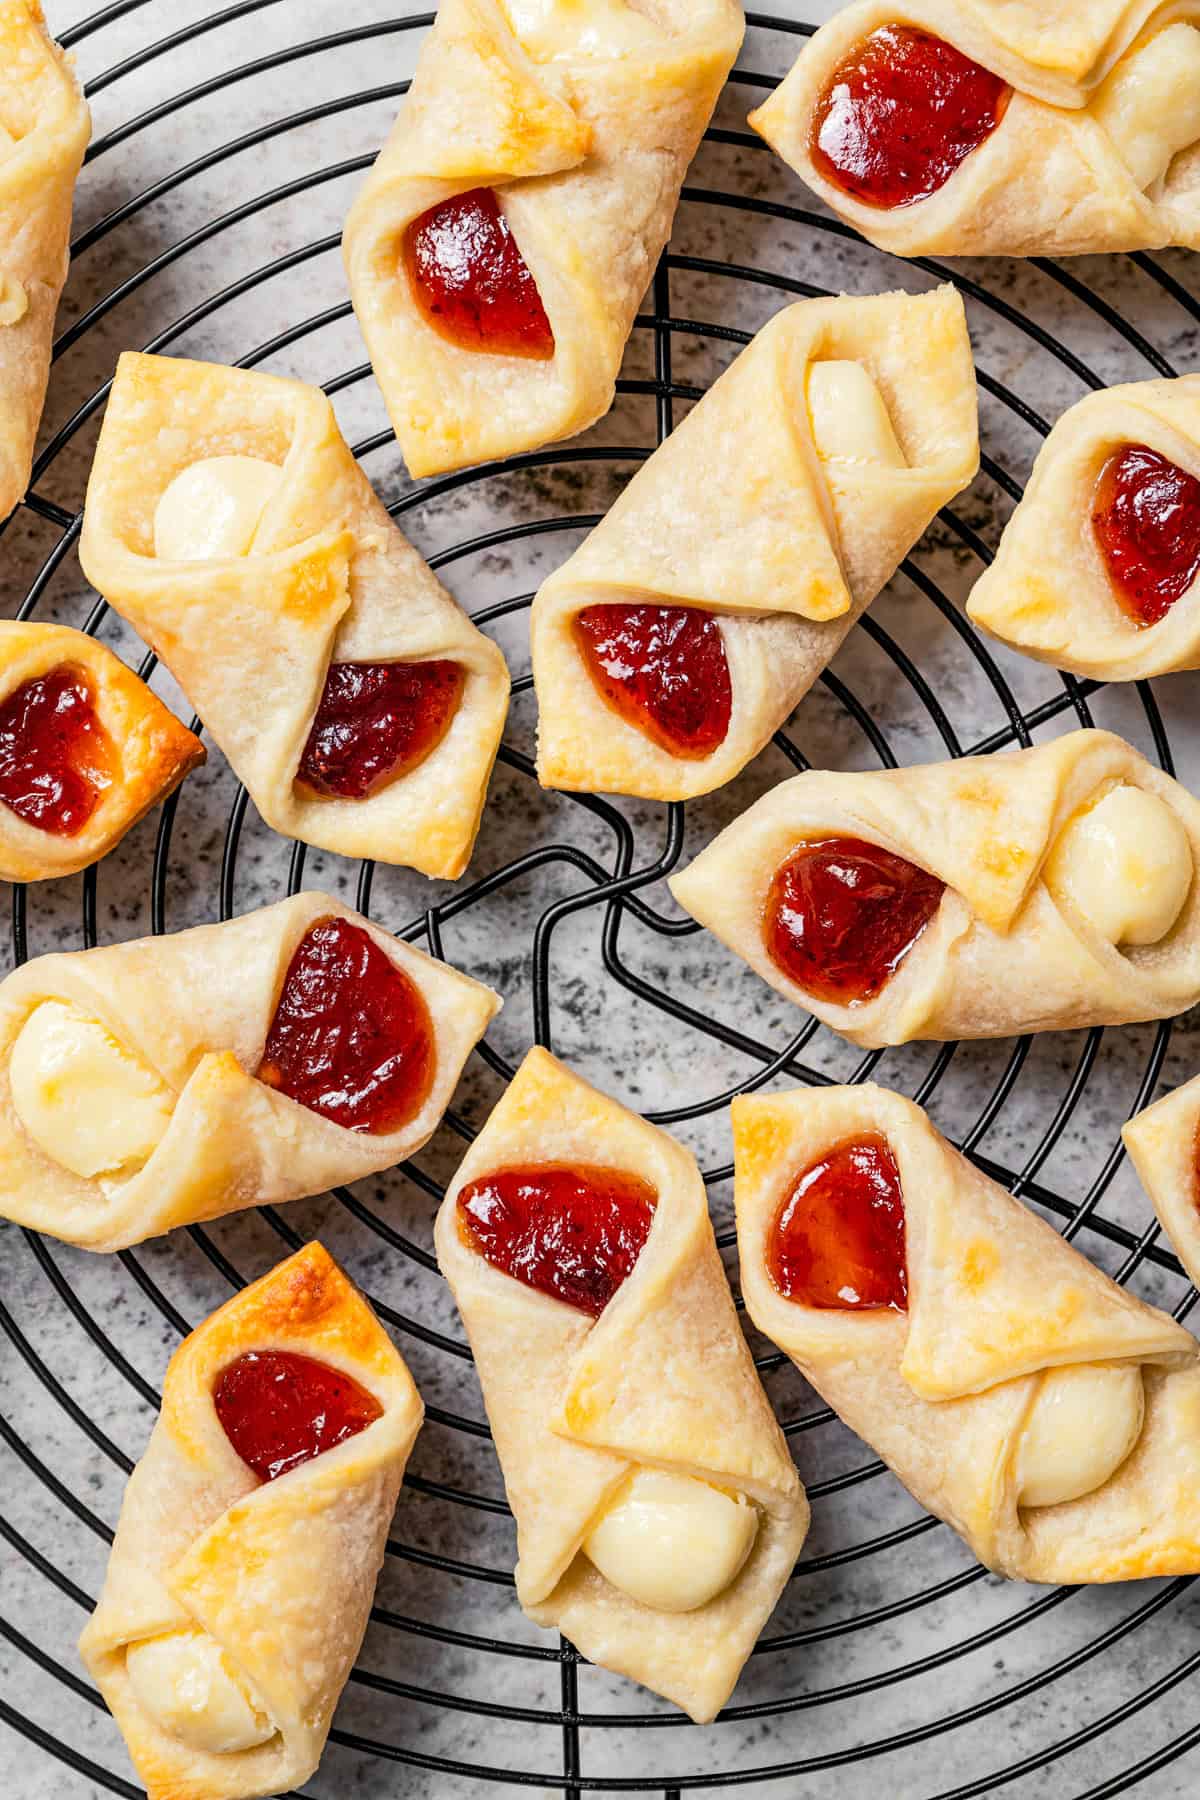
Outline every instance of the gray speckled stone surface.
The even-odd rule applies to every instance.
[[[269,0],[218,9],[210,0],[134,0],[78,39],[79,67],[95,88],[96,143],[78,195],[76,232],[88,235],[68,286],[36,492],[71,513],[80,505],[97,421],[76,416],[128,345],[234,360],[260,350],[263,367],[326,382],[355,369],[336,406],[374,481],[471,611],[530,591],[579,534],[547,523],[601,510],[633,466],[565,455],[511,475],[487,474],[415,498],[391,439],[346,301],[335,237],[365,157],[379,145],[419,38],[376,0]],[[578,1767],[585,1776],[700,1787],[741,1776],[750,1795],[931,1797],[993,1790],[1044,1800],[1131,1791],[1158,1800],[1195,1791],[1200,1754],[1169,1755],[1195,1724],[1196,1599],[1181,1583],[1052,1594],[979,1576],[954,1536],[930,1525],[890,1476],[839,1483],[872,1459],[837,1423],[816,1422],[791,1439],[816,1503],[805,1559],[735,1697],[734,1716],[705,1731],[685,1726],[654,1699],[597,1670],[580,1670]],[[478,1796],[562,1788],[561,1689],[551,1640],[523,1621],[508,1584],[513,1539],[470,1365],[431,1334],[461,1343],[461,1326],[428,1257],[433,1204],[425,1188],[400,1172],[358,1188],[356,1214],[326,1196],[289,1209],[288,1229],[321,1237],[397,1320],[397,1335],[431,1406],[466,1424],[431,1420],[418,1445],[378,1598],[393,1620],[371,1625],[360,1665],[396,1684],[388,1693],[352,1681],[322,1771],[304,1791],[316,1797]],[[5,1228],[0,1239],[1,1695],[22,1729],[0,1724],[0,1792],[17,1800],[86,1800],[134,1792],[119,1737],[77,1669],[73,1648],[169,1350],[230,1288],[203,1245],[184,1233],[119,1260],[91,1257]],[[630,1103],[662,1111],[716,1098],[762,1066],[746,1049],[714,1042],[638,997],[641,982],[778,1051],[797,1018],[705,936],[663,937],[626,915],[617,948],[626,985],[604,974],[600,905],[564,918],[549,946],[554,1046]],[[900,762],[1000,739],[1008,724],[999,689],[961,633],[961,604],[978,565],[939,523],[912,562],[947,598],[937,605],[909,574],[898,578],[792,722],[791,739],[816,764],[874,766],[879,753],[844,699],[862,703]],[[1110,306],[1179,371],[1195,365],[1196,316],[1143,268],[1117,258],[1074,264],[1067,279],[1014,263],[963,267],[980,369],[1050,421],[1088,384],[1151,374],[1147,355],[1102,309]],[[706,143],[692,185],[789,203],[784,220],[694,196],[680,209],[675,252],[767,274],[674,270],[672,314],[751,330],[803,284],[865,292],[929,278],[822,228],[798,182],[761,148]],[[976,1148],[1061,1201],[1077,1202],[1104,1169],[1151,1062],[1150,1028],[1034,1043]],[[500,767],[471,876],[486,875],[527,850],[563,844],[616,868],[628,830],[634,867],[652,868],[668,840],[664,808],[622,803],[598,813]],[[445,923],[445,954],[507,993],[494,1048],[516,1059],[532,1038],[531,927],[548,902],[587,886],[578,865],[552,855],[540,869]],[[234,782],[218,754],[183,792],[166,856],[165,915],[169,929],[216,916]],[[2,538],[4,614],[39,580],[38,615],[82,623],[93,601],[55,525],[23,509]],[[104,941],[146,930],[157,818],[148,819],[98,871],[95,927]],[[1002,1044],[957,1050],[930,1101],[939,1125],[959,1136],[978,1121],[1013,1048]],[[231,888],[238,912],[285,892],[292,852],[246,810]],[[27,895],[29,952],[81,943],[85,883],[76,878]],[[790,767],[774,747],[726,791],[687,809],[687,845],[698,845]],[[984,446],[999,468],[1023,479],[1039,436],[1011,402],[982,392]],[[1156,683],[1155,698],[1181,775],[1200,780],[1195,675]],[[254,1214],[212,1227],[207,1239],[243,1277],[263,1272],[285,1249],[274,1224]],[[1051,706],[1046,731],[1072,722],[1054,672],[1001,655],[995,661],[1022,707]],[[579,448],[652,444],[653,401],[628,393]],[[398,929],[430,903],[419,876],[380,869],[371,892],[374,915]],[[672,346],[676,380],[701,383],[730,358],[730,343],[677,333]],[[1135,690],[1094,695],[1092,716],[1152,745],[1146,705]],[[1122,1166],[1098,1201],[1102,1217],[1140,1234],[1149,1208]],[[992,545],[1008,504],[985,475],[954,510]],[[679,1129],[712,1171],[728,1162],[727,1120],[720,1105]],[[939,1059],[922,1046],[884,1056],[878,1078],[915,1093]],[[495,1076],[474,1058],[455,1106],[475,1126],[498,1093]],[[781,74],[796,40],[755,29],[741,68]],[[769,1390],[785,1420],[811,1420],[815,1401],[791,1371],[773,1371]],[[859,1056],[823,1030],[803,1050],[809,1068],[852,1072]],[[357,868],[312,852],[304,880],[354,897]],[[1162,1074],[1172,1083],[1195,1072],[1196,1024],[1177,1025]],[[447,1126],[418,1160],[433,1182],[452,1171],[462,1140]],[[526,617],[521,610],[494,625],[518,677],[527,673]],[[1134,1284],[1172,1304],[1186,1293],[1179,1276],[1143,1261]],[[533,703],[521,689],[507,742],[531,750]],[[95,0],[47,0],[55,29],[78,26]],[[1200,295],[1194,262],[1180,253],[1157,260],[1189,294]],[[1122,1248],[1086,1226],[1079,1246],[1116,1270]],[[737,128],[756,82],[731,86],[719,122]],[[653,334],[636,332],[626,373],[652,372]],[[415,1767],[362,1752],[363,1739],[429,1760]],[[135,659],[140,649],[110,616],[102,635]],[[172,49],[130,60],[192,24],[207,27]],[[521,541],[475,546],[482,533],[528,525]],[[824,16],[814,0],[774,1],[778,14]],[[729,1184],[711,1187],[718,1224],[729,1223]],[[880,632],[913,659],[899,679]],[[780,1781],[758,1773],[795,1760],[808,1772]],[[408,1628],[396,1618],[464,1635],[462,1643]],[[499,1704],[528,1710],[514,1723],[479,1710]],[[1046,349],[1043,333],[1066,343],[1078,362]],[[1063,1130],[1043,1154],[1041,1136],[1061,1114]]]

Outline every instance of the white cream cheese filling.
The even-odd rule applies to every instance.
[[[651,1469],[640,1469],[633,1474],[584,1541],[584,1553],[607,1580],[640,1603],[659,1611],[681,1613],[699,1609],[724,1591],[737,1576],[750,1553],[758,1531],[758,1508],[741,1496],[733,1496],[699,1479]]]
[[[275,463],[245,455],[222,455],[199,460],[181,471],[161,494],[154,516],[155,555],[167,560],[194,561],[247,555],[262,516],[282,481],[282,469]]]
[[[181,1629],[130,1646],[126,1653],[126,1672],[139,1704],[163,1730],[196,1752],[221,1755],[248,1750],[270,1741],[276,1730],[265,1708],[214,1639],[202,1629]]]
[[[1139,188],[1147,191],[1165,174],[1176,154],[1200,140],[1200,32],[1192,25],[1176,21],[1120,60],[1095,94],[1089,109],[1108,135]]]
[[[1067,899],[1088,922],[1114,946],[1144,946],[1159,942],[1177,921],[1190,892],[1194,871],[1191,845],[1181,820],[1162,799],[1124,782],[1109,789],[1099,800],[1077,813],[1063,828],[1046,861],[1044,877],[1053,896]]]
[[[889,411],[875,381],[862,364],[849,360],[815,361],[808,370],[807,399],[814,442],[822,461],[849,464],[870,464],[896,468],[909,466],[897,439]]]
[[[1014,1469],[1018,1507],[1051,1506],[1081,1498],[1103,1485],[1129,1456],[1142,1430],[1145,1391],[1139,1365],[1087,1364],[1045,1372],[1017,1445]]]
[[[663,34],[650,18],[622,0],[500,0],[515,35],[531,59],[541,62],[577,57],[616,58],[645,51],[662,44]]]
[[[128,1178],[144,1165],[165,1134],[175,1102],[173,1093],[141,1058],[124,1046],[98,1021],[59,1001],[44,1001],[29,1016],[12,1047],[8,1072],[12,1102],[23,1129],[46,1156],[80,1177]]]

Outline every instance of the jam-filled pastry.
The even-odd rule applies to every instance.
[[[677,900],[776,989],[860,1046],[876,1047],[923,1039],[955,1040],[1155,1019],[1175,1015],[1200,1001],[1200,802],[1118,736],[1084,729],[1031,749],[864,774],[808,771],[766,794],[669,883]]]
[[[364,1298],[319,1243],[313,1242],[229,1301],[187,1337],[166,1369],[160,1416],[128,1483],[99,1603],[80,1640],[80,1653],[120,1728],[149,1800],[242,1800],[291,1792],[318,1768],[335,1707],[363,1637],[405,1466],[422,1421],[423,1405],[407,1368]]]
[[[467,1057],[502,1003],[492,990],[404,943],[326,894],[308,891],[231,921],[111,946],[43,956],[16,969],[0,986],[0,1215],[90,1250],[116,1250],[177,1227],[257,1205],[285,1202],[373,1174],[414,1154],[431,1136],[447,1107]]]
[[[929,293],[805,300],[785,309],[764,328],[636,475],[602,522],[541,589],[532,608],[531,643],[539,706],[538,777],[549,787],[683,799],[722,785],[760,751],[800,700],[940,507],[972,480],[978,465],[976,386],[962,301],[952,286]]]
[[[857,0],[816,32],[779,88],[750,117],[750,123],[831,208],[879,248],[901,255],[1068,255],[1200,245],[1200,9],[1170,0],[1021,0],[917,0],[900,8],[886,0]]]
[[[975,585],[967,605],[973,622],[1011,647],[1063,669],[1105,681],[1138,679],[1200,666],[1200,375],[1123,385],[1088,395],[1058,420],[1034,463],[1024,497],[1005,528],[995,560]]]
[[[502,653],[467,618],[389,517],[339,431],[331,404],[321,390],[297,381],[205,363],[128,353],[120,358],[89,483],[80,554],[86,576],[159,652],[271,827],[324,849],[413,867],[430,876],[457,878],[469,860],[507,710],[509,681]]]
[[[0,520],[8,515],[26,491],[49,374],[55,314],[68,269],[68,248],[74,187],[90,135],[90,114],[68,59],[48,35],[40,0],[0,0]]]
[[[984,1565],[1009,1577],[1046,1583],[1082,1583],[1200,1572],[1200,1346],[1176,1321],[1122,1289],[939,1136],[920,1107],[891,1091],[867,1085],[741,1097],[734,1101],[735,1194],[742,1287],[749,1315],[850,1427],[883,1458],[923,1507],[958,1530]]]
[[[74,873],[98,861],[156,804],[167,797],[205,757],[204,746],[118,657],[93,637],[61,625],[0,620],[0,880],[24,882]]]
[[[1135,1115],[1122,1129],[1123,1142],[1160,1220],[1193,1283],[1200,1285],[1200,1076],[1197,1076]]]
[[[470,1149],[437,1216],[436,1251],[466,1324],[518,1535],[517,1595],[531,1620],[562,1631],[588,1658],[665,1696],[703,1723],[726,1701],[792,1569],[808,1527],[808,1504],[742,1335],[709,1220],[704,1185],[693,1157],[672,1138],[597,1091],[543,1050],[533,1049]]]
[[[610,408],[627,337],[671,228],[683,178],[741,44],[745,21],[736,0],[443,0],[398,119],[346,223],[344,252],[354,306],[401,449],[413,476],[423,476],[528,450],[584,430]]]

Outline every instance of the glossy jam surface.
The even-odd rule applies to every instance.
[[[419,217],[406,229],[403,250],[405,267],[418,307],[429,324],[443,337],[465,349],[543,360],[554,355],[554,337],[536,285],[491,188],[479,188],[446,200]]]
[[[889,25],[870,33],[835,71],[815,108],[811,146],[814,164],[826,179],[862,203],[888,209],[913,204],[937,192],[1000,122],[1011,91],[1003,81],[943,40],[906,25]]]
[[[646,605],[601,605],[584,609],[574,620],[575,637],[592,681],[608,704],[671,755],[688,758],[706,757],[720,746],[728,732],[732,702],[731,681],[723,639],[716,618],[698,608]]]
[[[332,663],[296,778],[324,797],[363,799],[418,766],[436,749],[448,730],[463,694],[464,676],[462,666],[449,660],[409,663]]]
[[[547,1164],[502,1169],[466,1185],[458,1194],[458,1218],[463,1238],[491,1264],[517,1280],[597,1318],[631,1272],[648,1236],[657,1199],[655,1189],[638,1175],[599,1166]]]
[[[297,1353],[265,1350],[245,1353],[222,1370],[212,1392],[218,1418],[235,1451],[263,1482],[269,1482],[358,1434],[382,1415],[380,1403],[354,1379],[324,1363]]]
[[[0,800],[27,823],[56,836],[73,837],[85,827],[115,776],[117,757],[111,740],[98,718],[87,673],[75,665],[63,665],[18,687],[0,706]]]
[[[786,976],[821,1000],[843,1006],[875,998],[922,934],[939,907],[945,887],[939,879],[880,846],[850,837],[805,842],[781,865],[772,882],[764,911],[764,936],[770,958]]]
[[[1139,626],[1148,626],[1160,621],[1200,574],[1200,482],[1163,455],[1143,445],[1126,444],[1106,461],[1097,481],[1092,519],[1093,529],[1121,605]]]
[[[266,1042],[259,1079],[339,1125],[355,1131],[383,1134],[400,1129],[420,1110],[431,1088],[435,1063],[433,1028],[423,995],[363,929],[339,917],[318,921],[299,944],[290,962]]]
[[[887,1140],[879,1133],[867,1133],[836,1146],[799,1175],[773,1222],[767,1245],[767,1270],[776,1289],[787,1298],[815,1308],[849,1310],[890,1308],[904,1312],[907,1307],[904,1206],[899,1171]]]

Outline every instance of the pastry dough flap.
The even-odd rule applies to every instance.
[[[919,1106],[888,1090],[868,1085],[737,1099],[733,1105],[736,1201],[743,1288],[751,1317],[791,1358],[833,1408],[885,1459],[923,1506],[958,1529],[984,1564],[1016,1578],[1047,1582],[1104,1581],[1193,1570],[1200,1566],[1200,1440],[1194,1433],[1200,1396],[1200,1363],[1194,1339],[1171,1319],[1118,1287],[938,1135]],[[766,1235],[795,1178],[837,1143],[876,1130],[885,1135],[901,1175],[907,1237],[908,1313],[821,1311],[785,1299],[775,1288],[766,1270]],[[1085,1363],[1141,1364],[1146,1391],[1145,1421],[1135,1449],[1111,1478],[1082,1500],[1017,1511],[1015,1452],[1043,1372]]]
[[[305,1781],[317,1766],[335,1705],[361,1642],[403,1473],[424,1412],[409,1372],[364,1300],[320,1245],[312,1243],[222,1307],[182,1344],[167,1370],[160,1418],[128,1485],[100,1602],[81,1639],[80,1651],[120,1726],[151,1800],[228,1800],[283,1792]],[[357,1436],[269,1483],[259,1484],[228,1442],[211,1401],[213,1383],[223,1367],[248,1350],[301,1352],[352,1376],[382,1404],[383,1414]],[[267,1706],[278,1734],[262,1747],[218,1756],[192,1751],[164,1731],[141,1707],[125,1673],[125,1649],[143,1640],[193,1624],[209,1633]]]
[[[808,1508],[790,1456],[758,1380],[734,1310],[710,1225],[702,1180],[691,1156],[672,1139],[592,1088],[542,1050],[533,1050],[465,1159],[437,1218],[437,1254],[467,1325],[518,1535],[517,1591],[530,1618],[561,1630],[591,1659],[670,1698],[700,1721],[710,1719],[725,1701],[793,1565],[807,1529]],[[597,1322],[489,1266],[459,1235],[456,1201],[463,1185],[501,1167],[550,1162],[597,1163],[636,1173],[657,1188],[658,1200],[651,1232],[632,1272]],[[632,1469],[642,1466],[671,1470],[747,1495],[761,1510],[759,1533],[742,1571],[719,1597],[692,1613],[664,1613],[640,1604],[604,1580],[581,1553],[580,1545]]]

